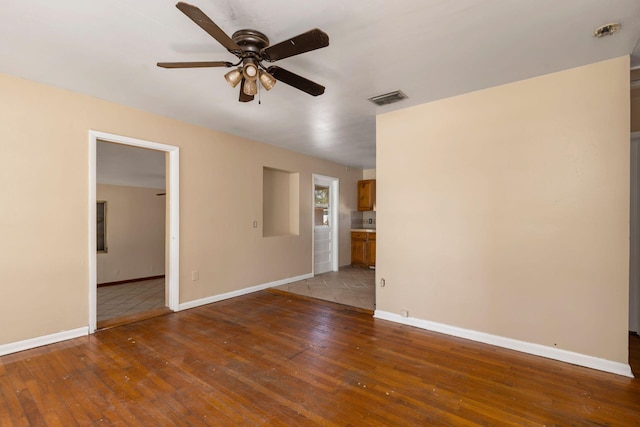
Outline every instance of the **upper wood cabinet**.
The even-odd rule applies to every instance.
[[[376,206],[376,180],[362,180],[358,182],[358,190],[357,194],[358,200],[358,211],[370,211],[375,210]]]

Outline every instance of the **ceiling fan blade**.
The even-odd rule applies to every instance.
[[[201,10],[197,7],[183,2],[179,2],[175,6],[186,15],[194,22],[215,39],[229,51],[233,53],[237,52],[241,53],[242,51],[239,45],[235,42],[221,29]]]
[[[277,66],[270,66],[268,71],[275,79],[291,86],[307,93],[313,96],[317,96],[323,94],[325,90],[325,87],[298,75]]]
[[[210,67],[230,67],[234,65],[230,62],[222,61],[210,61],[206,62],[160,62],[156,65],[163,68],[187,68]]]
[[[243,78],[240,86],[239,101],[240,102],[249,102],[253,100],[255,96],[251,95],[246,95],[243,90],[244,89],[245,79]]]
[[[269,47],[264,48],[261,52],[265,60],[271,62],[325,47],[329,45],[329,35],[318,29],[313,29],[304,33]]]

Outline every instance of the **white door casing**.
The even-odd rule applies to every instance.
[[[338,233],[339,179],[315,174],[313,176],[313,190],[317,185],[329,188],[328,219],[328,225],[316,225],[315,217],[316,213],[315,198],[311,201],[314,205],[312,211],[314,216],[313,221],[313,274],[319,274],[331,271],[338,271]]]
[[[169,205],[169,228],[167,237],[169,254],[169,262],[166,276],[168,295],[167,301],[170,309],[174,311],[179,311],[179,147],[117,135],[90,130],[89,135],[89,275],[89,333],[95,332],[97,325],[97,274],[96,227],[96,171],[97,165],[96,160],[97,140],[166,152],[169,157],[169,172],[167,190]]]

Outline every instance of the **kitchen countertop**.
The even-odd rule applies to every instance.
[[[352,227],[351,231],[354,232],[374,232],[375,234],[376,230],[375,228],[371,229],[353,229]]]

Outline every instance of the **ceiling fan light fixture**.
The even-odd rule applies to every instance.
[[[276,83],[276,80],[272,75],[265,71],[260,71],[259,76],[260,81],[265,89],[268,91],[274,87]]]
[[[252,29],[242,29],[235,31],[231,38],[200,9],[193,5],[181,1],[176,4],[177,8],[240,61],[235,64],[225,61],[158,62],[157,66],[164,68],[178,68],[219,67],[234,68],[241,64],[240,68],[228,72],[225,76],[226,81],[233,87],[241,84],[238,102],[248,102],[252,101],[261,84],[268,91],[274,86],[277,80],[313,96],[324,94],[325,87],[285,69],[275,66],[265,69],[262,61],[273,62],[329,46],[329,36],[318,27],[270,46],[267,35]],[[261,71],[267,71],[263,76]],[[257,83],[258,78],[262,83]]]
[[[255,79],[251,80],[245,79],[244,85],[243,86],[243,90],[244,94],[248,96],[252,96],[257,94],[257,80]]]
[[[244,76],[247,81],[255,81],[258,77],[258,66],[253,63],[248,63],[244,66],[243,70],[243,74]]]
[[[228,83],[234,88],[241,82],[243,75],[240,68],[231,71],[225,74],[225,78]]]

